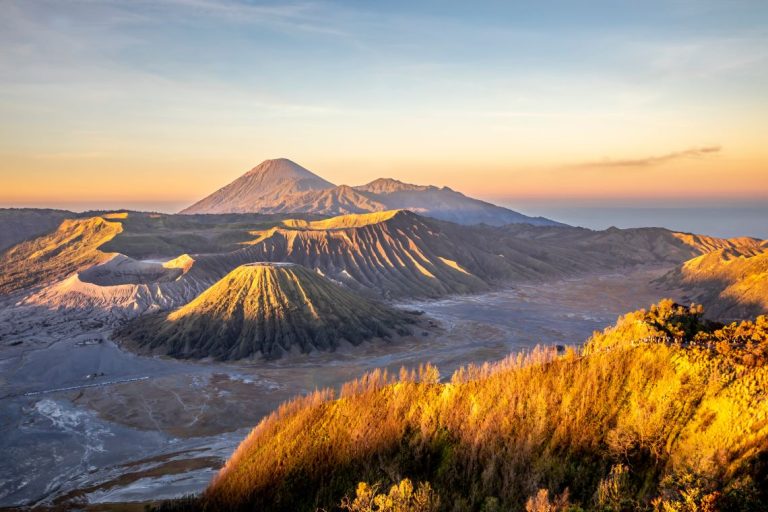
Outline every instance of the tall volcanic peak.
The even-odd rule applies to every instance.
[[[199,358],[210,357],[221,360],[249,358],[260,354],[267,358],[274,358],[295,348],[305,353],[314,349],[334,350],[343,339],[355,345],[370,338],[409,334],[408,324],[413,322],[411,315],[363,297],[298,264],[265,262],[245,264],[237,267],[188,304],[170,313],[142,317],[129,324],[118,333],[118,337],[141,350],[184,358]]]
[[[331,216],[399,209],[409,209],[431,217],[463,224],[478,224],[501,225],[513,223],[526,223],[538,225],[558,225],[553,221],[540,217],[530,217],[506,208],[468,197],[447,187],[413,185],[389,178],[377,179],[365,185],[354,187],[336,186],[287,159],[267,160],[233,182],[181,212],[189,214],[198,213],[311,213]]]
[[[182,211],[181,213],[236,213],[265,211],[270,204],[312,191],[320,191],[334,188],[334,184],[327,181],[289,159],[279,158],[264,161],[234,181],[205,198]]]
[[[334,185],[294,162],[285,158],[274,159],[266,160],[246,173],[243,177],[248,177],[254,182],[266,188],[287,183],[295,185],[297,191],[315,190],[333,188]]]

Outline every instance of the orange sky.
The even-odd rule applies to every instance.
[[[564,1],[556,8],[459,2],[436,11],[410,3],[394,5],[337,1],[307,5],[287,3],[264,8],[252,2],[176,1],[143,10],[128,1],[97,3],[74,0],[63,5],[10,0],[0,5],[0,206],[101,202],[117,208],[123,202],[191,204],[268,158],[288,157],[336,184],[361,184],[382,176],[413,183],[443,185],[483,198],[592,198],[768,200],[768,13],[763,2],[725,3],[708,0],[693,3],[643,2],[611,10]]]
[[[489,198],[550,198],[673,198],[768,199],[768,165],[765,159],[736,158],[722,148],[718,153],[699,157],[681,157],[655,163],[643,163],[631,155],[626,166],[620,162],[601,164],[603,159],[570,164],[470,160],[465,162],[457,161],[391,159],[387,160],[317,158],[291,158],[336,184],[362,184],[378,177],[390,177],[414,183],[445,185],[474,196]],[[285,155],[265,153],[254,159],[217,157],[189,159],[118,158],[98,155],[37,157],[4,155],[0,167],[3,187],[0,193],[0,204],[9,205],[100,201],[127,202],[193,202],[239,176],[264,158]]]

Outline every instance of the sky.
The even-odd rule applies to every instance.
[[[768,2],[735,0],[470,2],[453,0],[366,2],[361,1],[274,3],[201,0],[72,0],[66,1],[0,0],[0,206],[127,207],[173,211],[212,192],[267,158],[288,157],[336,184],[358,185],[383,176],[420,184],[446,185],[471,195],[530,210],[576,206],[667,207],[702,205],[768,205]]]

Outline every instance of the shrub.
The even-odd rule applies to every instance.
[[[345,497],[340,504],[341,509],[351,512],[436,512],[439,507],[439,497],[433,490],[428,482],[421,482],[415,490],[410,479],[404,479],[397,484],[392,486],[387,494],[378,493],[379,484],[371,486],[364,482],[359,483],[356,490],[356,496],[354,500]]]
[[[400,474],[428,484],[440,496],[441,510],[561,510],[577,506],[598,510],[706,510],[715,506],[725,510],[766,509],[768,461],[768,365],[764,356],[768,329],[765,318],[726,327],[702,322],[700,307],[685,308],[666,300],[653,308],[624,315],[615,326],[593,336],[582,351],[542,349],[511,356],[497,363],[461,368],[447,382],[439,383],[437,370],[428,366],[417,372],[402,371],[399,378],[377,371],[343,387],[339,397],[330,389],[287,403],[260,423],[244,441],[201,499],[207,511],[230,510],[309,511],[337,507],[342,496],[353,493],[358,482],[400,482]],[[379,489],[369,485],[346,506],[364,506],[365,495],[374,500]],[[570,489],[565,501],[546,490]]]

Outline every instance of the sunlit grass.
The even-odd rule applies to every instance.
[[[568,349],[563,355],[544,347],[494,363],[463,368],[442,382],[436,368],[427,366],[395,376],[378,370],[344,386],[339,393],[324,389],[284,404],[250,432],[199,502],[209,510],[332,510],[353,503],[361,482],[380,493],[405,478],[428,485],[441,510],[637,510],[750,510],[765,504],[765,455],[768,444],[768,364],[768,319],[722,327],[702,322],[700,307],[684,308],[665,301],[649,310],[627,314],[613,327],[594,335],[583,350]]]

